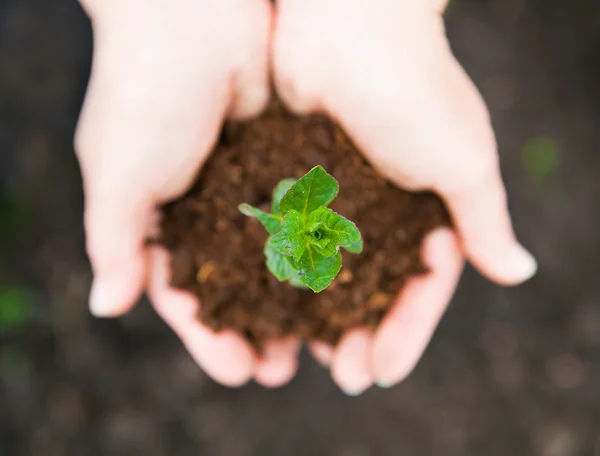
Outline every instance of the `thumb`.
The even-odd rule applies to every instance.
[[[502,285],[516,285],[530,278],[537,271],[537,264],[533,256],[517,241],[512,225],[505,188],[501,175],[496,143],[488,112],[483,100],[473,83],[452,55],[446,54],[446,58],[438,60],[444,65],[443,78],[433,78],[441,93],[447,94],[444,103],[435,103],[431,107],[432,116],[430,126],[431,130],[440,133],[433,145],[438,152],[429,151],[432,157],[439,156],[441,150],[449,160],[439,160],[447,165],[443,168],[432,167],[435,171],[432,176],[433,187],[445,200],[460,236],[463,249],[468,259],[479,271],[492,280]]]
[[[154,208],[146,198],[121,183],[117,179],[112,179],[110,188],[89,190],[86,195],[85,223],[87,235],[87,249],[93,269],[94,277],[89,303],[91,313],[99,317],[112,317],[121,315],[127,312],[135,305],[145,286],[147,264],[144,243]]]
[[[498,167],[496,166],[481,174],[471,181],[467,182],[458,189],[441,192],[447,204],[459,233],[463,249],[469,261],[485,275],[501,285],[516,285],[528,279],[535,274],[537,267],[536,260],[526,249],[519,244],[513,231],[504,188]]]

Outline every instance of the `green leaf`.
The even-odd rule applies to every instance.
[[[281,282],[289,280],[296,276],[296,272],[284,256],[267,243],[264,250],[264,253],[266,257],[266,265],[270,272]]]
[[[334,255],[338,252],[340,247],[334,243],[330,242],[322,246],[316,246],[318,254],[319,253],[325,257],[330,257]]]
[[[312,224],[312,225],[307,232],[306,237],[309,243],[316,246],[319,253],[326,257],[330,257],[339,251],[339,247],[335,242],[334,236],[332,236],[330,230],[321,222],[317,222]]]
[[[286,256],[292,256],[296,259],[300,259],[306,249],[305,230],[302,217],[296,210],[290,210],[283,219],[281,230],[271,237],[268,242],[272,247],[281,253]]]
[[[355,224],[342,216],[327,208],[321,207],[310,214],[308,218],[308,230],[312,233],[319,229],[319,226],[325,227],[322,231],[325,237],[329,238],[335,246],[339,246],[348,247],[357,242],[361,239],[361,234]]]
[[[309,289],[309,287],[302,282],[299,275],[297,273],[293,273],[295,274],[289,279],[290,283],[294,288],[303,289]]]
[[[362,251],[364,247],[364,243],[362,239],[360,239],[360,240],[348,246],[343,247],[349,252],[355,254],[360,254]]]
[[[309,236],[308,241],[309,243],[315,246],[319,249],[324,249],[331,241],[331,239],[327,238],[318,239],[310,237]]]
[[[288,178],[280,181],[275,188],[273,192],[272,209],[272,213],[276,215],[281,215],[280,208],[280,204],[283,197],[296,181],[296,179]]]
[[[327,206],[337,196],[339,189],[338,182],[320,166],[316,166],[296,182],[293,185],[282,198],[280,207],[282,214],[286,214],[289,210],[296,210],[303,216],[309,214],[318,208],[323,206]]]
[[[270,235],[278,232],[281,227],[281,217],[275,215],[269,214],[257,208],[246,203],[243,203],[238,206],[238,210],[243,214],[250,217],[256,217],[262,224]]]
[[[311,288],[315,293],[326,289],[333,281],[341,269],[342,259],[340,246],[354,253],[360,253],[363,248],[363,242],[359,231],[355,224],[326,207],[337,197],[339,189],[338,182],[320,166],[316,166],[299,180],[289,179],[282,179],[274,189],[270,214],[248,204],[241,204],[238,209],[245,215],[258,218],[270,234],[264,249],[267,267],[280,281],[290,281],[291,285],[298,288]]]
[[[315,292],[319,292],[327,288],[332,282],[340,271],[342,263],[342,257],[340,251],[334,255],[329,257],[325,257],[316,251],[312,245],[308,245],[306,250],[301,259],[297,263],[300,280]]]

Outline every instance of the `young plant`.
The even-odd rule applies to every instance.
[[[363,243],[360,232],[355,224],[326,207],[338,196],[339,188],[337,181],[320,166],[316,166],[300,179],[284,179],[274,188],[271,213],[267,213],[246,203],[241,204],[237,207],[245,215],[258,218],[270,235],[264,249],[268,269],[280,282],[289,281],[295,287],[312,289],[316,293],[328,288],[339,272],[342,264],[341,247],[352,253],[362,253]]]

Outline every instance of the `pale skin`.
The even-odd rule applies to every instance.
[[[96,316],[113,317],[127,313],[146,289],[157,312],[169,324],[204,371],[223,385],[239,386],[253,379],[267,387],[283,386],[296,374],[299,340],[269,340],[264,355],[259,359],[241,336],[231,331],[215,334],[195,320],[198,301],[188,293],[168,288],[169,262],[165,250],[144,247],[144,240],[156,227],[156,206],[185,192],[206,159],[226,117],[245,119],[259,114],[269,99],[269,75],[287,106],[299,114],[322,112],[337,120],[377,170],[401,187],[411,190],[433,189],[443,197],[455,219],[456,231],[440,230],[428,235],[421,255],[432,272],[412,280],[399,296],[394,308],[374,335],[358,329],[347,333],[336,348],[315,344],[310,347],[316,359],[330,367],[333,380],[348,394],[357,395],[375,383],[388,387],[401,381],[411,372],[424,351],[454,291],[466,258],[484,275],[500,285],[516,285],[531,277],[537,268],[534,258],[518,243],[513,232],[489,116],[480,95],[449,50],[441,18],[444,0],[278,0],[277,10],[266,0],[81,0],[93,23],[95,46],[92,74],[76,135],[76,149],[82,170],[86,200],[85,219],[87,247],[95,276],[90,299],[91,310]]]

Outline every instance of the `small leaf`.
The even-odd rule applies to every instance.
[[[322,256],[326,257],[330,257],[334,255],[338,252],[340,247],[334,243],[330,242],[320,248],[317,245],[317,252],[321,254]]]
[[[301,259],[298,263],[299,269],[300,280],[315,292],[319,292],[325,289],[330,285],[341,269],[342,259],[340,252],[338,252],[334,255],[329,257],[325,257],[318,253],[312,245],[309,245]]]
[[[280,207],[282,214],[286,214],[289,210],[296,210],[304,217],[320,207],[327,206],[337,196],[339,189],[338,182],[320,166],[316,166],[296,182],[293,185],[282,198]]]
[[[322,222],[318,222],[312,226],[308,231],[307,239],[309,243],[316,246],[319,253],[326,257],[330,257],[339,251],[339,246],[335,243],[335,239],[331,235],[330,231]]]
[[[273,192],[272,209],[272,213],[276,215],[281,215],[280,208],[280,204],[283,197],[296,181],[296,179],[288,178],[280,181],[275,188]]]
[[[282,254],[286,256],[292,256],[297,259],[301,258],[306,248],[305,232],[302,217],[298,211],[290,210],[286,215],[282,223],[281,230],[271,237],[268,242],[274,248]]]
[[[364,247],[364,243],[362,239],[360,239],[360,240],[348,246],[343,247],[349,252],[355,254],[360,254],[362,251]]]
[[[310,232],[320,223],[325,227],[326,237],[330,238],[332,243],[337,246],[349,247],[357,242],[361,239],[361,234],[355,224],[342,216],[327,208],[322,207],[311,213],[308,218],[308,228]]]
[[[308,242],[313,245],[322,250],[323,249],[331,242],[331,240],[327,238],[318,239],[310,237]]]
[[[309,289],[309,287],[302,282],[299,275],[297,273],[293,273],[295,274],[289,279],[290,283],[294,288],[303,289]]]
[[[292,267],[286,258],[279,252],[267,243],[264,250],[264,253],[266,257],[266,265],[270,272],[281,282],[292,279],[296,275],[296,271]]]
[[[281,217],[275,215],[269,214],[257,208],[246,203],[243,203],[238,206],[238,210],[243,214],[250,217],[254,217],[258,219],[262,224],[265,228],[269,234],[275,234],[280,230],[281,226]]]

